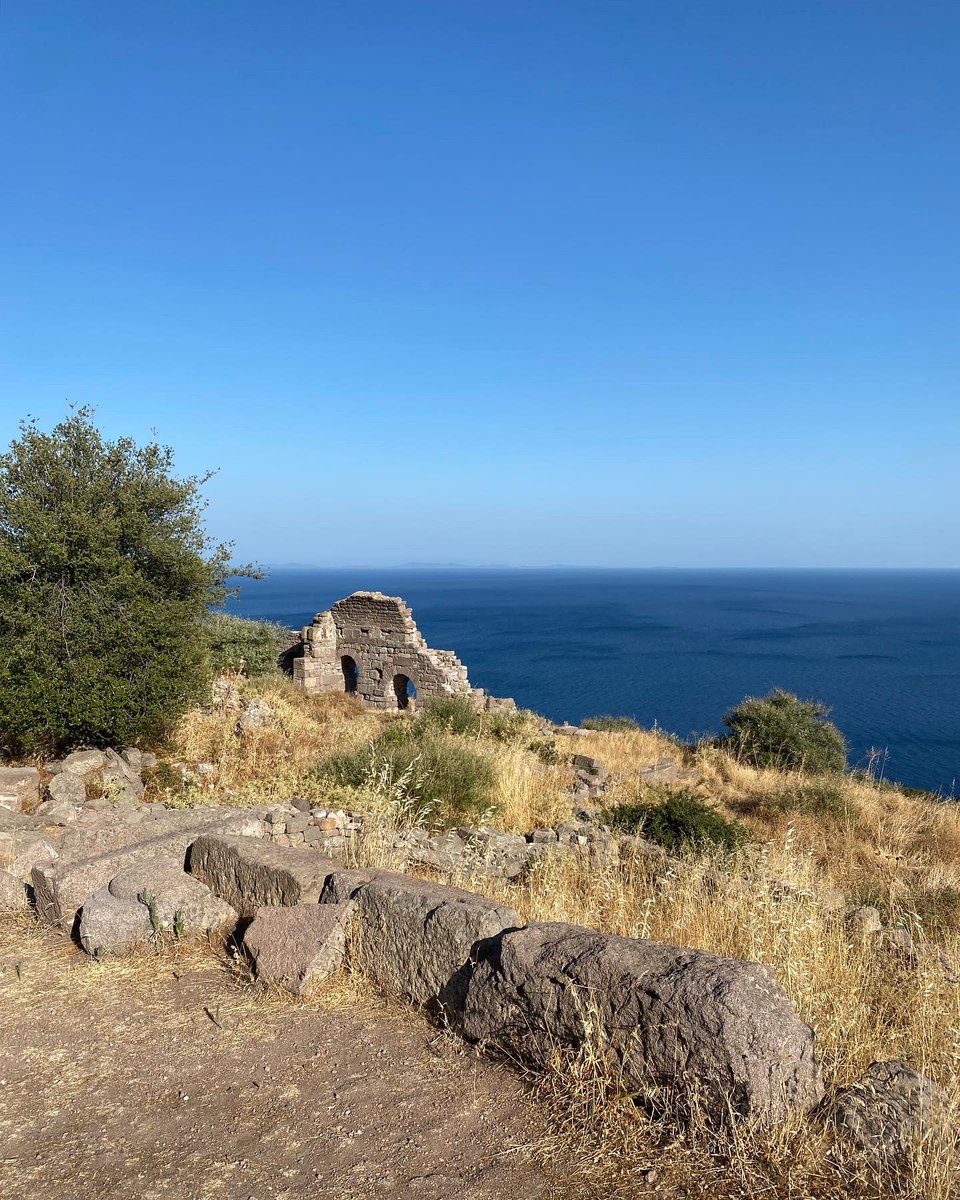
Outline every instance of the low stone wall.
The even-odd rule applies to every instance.
[[[70,820],[61,803],[32,815],[0,808],[0,907],[35,905],[39,919],[73,934],[89,954],[122,954],[151,939],[220,931],[240,937],[261,982],[306,994],[343,965],[361,972],[386,991],[421,1006],[474,1043],[538,1067],[551,1066],[558,1051],[589,1046],[641,1102],[685,1110],[696,1101],[713,1118],[778,1123],[791,1111],[821,1107],[825,1094],[812,1031],[798,1016],[771,972],[759,964],[559,923],[525,925],[516,911],[479,894],[387,870],[351,868],[343,862],[353,839],[369,832],[370,815],[286,806],[246,810],[210,807],[179,811],[122,799],[108,807],[77,806]],[[937,1087],[902,1064],[873,1064],[861,1084],[846,1088],[824,1112],[843,1135],[880,1160],[942,1125]],[[441,834],[399,833],[410,859],[511,875],[521,857],[527,866],[544,854],[597,854],[590,832],[533,831],[528,839],[478,830]]]

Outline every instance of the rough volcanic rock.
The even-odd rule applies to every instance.
[[[510,932],[484,948],[467,985],[462,1028],[465,1035],[536,1064],[548,1063],[557,1044],[580,1047],[588,1036],[600,1037],[600,1051],[609,1056],[629,1089],[657,1100],[697,1091],[715,1115],[733,1113],[775,1122],[792,1106],[809,1109],[824,1095],[811,1029],[801,1021],[770,972],[762,966],[653,942],[606,935],[567,924],[537,924]]]
[[[67,803],[81,807],[86,801],[86,790],[83,778],[74,773],[64,771],[52,777],[46,787],[45,792],[46,800],[55,803]]]
[[[62,761],[61,766],[62,772],[72,773],[82,777],[102,770],[107,765],[107,756],[99,750],[77,750],[66,756]]]
[[[197,838],[192,847],[188,863],[188,870],[244,917],[252,916],[261,907],[267,905],[293,905],[308,901],[317,902],[326,878],[337,864],[317,852],[304,848],[282,848],[253,837],[209,835]]]
[[[362,970],[374,981],[395,994],[419,1004],[439,1001],[444,1008],[455,1008],[462,999],[463,980],[470,967],[477,943],[520,924],[519,913],[480,895],[394,873],[380,871],[367,881],[357,881],[355,872],[334,872],[324,895],[343,899],[347,890],[355,901],[356,954]],[[347,881],[337,880],[339,875],[348,875]]]
[[[289,906],[261,907],[245,932],[243,942],[255,965],[257,979],[264,985],[279,985],[296,994],[309,994],[319,983],[342,965],[353,904],[325,904],[308,903]]]
[[[163,930],[172,930],[176,925],[186,933],[212,930],[236,923],[237,914],[231,906],[213,894],[209,888],[198,879],[184,871],[181,858],[155,857],[125,867],[110,881],[109,890],[118,899],[138,901],[148,906],[153,905],[154,915]]]
[[[838,1092],[831,1108],[831,1118],[838,1131],[853,1145],[877,1166],[905,1166],[909,1161],[911,1151],[926,1138],[950,1138],[945,1097],[936,1082],[898,1061],[873,1062],[854,1084]]]
[[[29,909],[29,903],[24,883],[9,872],[0,868],[0,911],[12,911]]]
[[[84,903],[79,923],[79,937],[84,950],[93,957],[106,953],[123,954],[147,942],[154,933],[148,907],[134,899],[123,899],[113,895],[108,886],[99,890]]]
[[[177,812],[165,811],[145,824],[126,825],[112,822],[106,830],[90,830],[90,839],[71,849],[70,857],[49,867],[35,867],[31,874],[38,914],[47,923],[71,931],[81,908],[87,899],[107,885],[126,865],[157,857],[179,858],[183,863],[188,846],[205,833],[232,833],[260,823],[248,814],[222,812],[199,809]],[[109,848],[97,853],[101,831]],[[122,835],[122,843],[117,845],[114,839]]]

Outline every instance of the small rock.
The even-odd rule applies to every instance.
[[[247,733],[253,730],[264,728],[273,716],[273,710],[270,705],[260,698],[255,698],[247,703],[237,722],[237,733],[242,734]]]
[[[156,755],[151,752],[142,752],[141,757],[140,766],[141,770],[151,770],[156,768],[158,761]]]
[[[64,772],[53,777],[48,783],[45,790],[47,801],[57,803],[67,803],[71,805],[82,806],[86,800],[86,790],[83,778],[73,772]]]
[[[33,815],[49,825],[65,826],[76,821],[78,816],[78,806],[70,801],[49,799],[40,804]]]
[[[850,932],[863,938],[869,937],[880,933],[883,927],[879,911],[871,906],[861,906],[848,912],[845,918],[845,925]]]
[[[25,804],[34,803],[39,800],[39,770],[35,767],[0,767],[0,807],[13,812],[20,812]]]
[[[138,772],[141,768],[143,755],[139,748],[133,747],[127,747],[122,751],[121,756],[124,761],[134,770]]]
[[[105,754],[98,750],[80,750],[70,753],[63,761],[63,771],[81,776],[85,776],[101,770],[106,766],[107,758]]]

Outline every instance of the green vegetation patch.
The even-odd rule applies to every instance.
[[[204,623],[209,649],[211,667],[214,673],[234,672],[257,676],[277,671],[281,644],[289,633],[283,626],[265,621],[253,620],[221,612],[209,614]]]
[[[725,817],[709,804],[688,789],[677,790],[662,786],[648,790],[649,801],[617,805],[603,811],[602,820],[620,832],[638,834],[674,852],[689,848],[714,848],[731,852],[746,844],[751,835],[743,824]]]
[[[385,803],[394,810],[395,817],[402,810],[405,824],[450,827],[480,819],[491,811],[496,777],[492,758],[484,747],[430,723],[417,720],[400,720],[391,725],[372,744],[332,755],[315,770],[318,778],[368,794],[379,804]]]
[[[580,723],[582,727],[592,730],[606,732],[618,732],[638,730],[640,726],[634,718],[627,716],[600,715],[586,718]]]
[[[725,740],[740,760],[756,767],[786,770],[802,770],[812,773],[840,773],[846,769],[847,746],[843,735],[827,718],[830,710],[818,701],[804,700],[782,689],[776,689],[763,697],[749,697],[727,713],[723,720],[731,732]]]

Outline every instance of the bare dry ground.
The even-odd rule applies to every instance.
[[[281,1200],[286,1198],[460,1200],[487,1197],[547,1200],[578,1194],[569,1164],[557,1160],[546,1170],[529,1149],[547,1136],[546,1116],[510,1069],[478,1058],[414,1013],[379,1000],[358,981],[339,980],[313,1003],[266,995],[247,984],[227,960],[183,946],[124,962],[94,963],[59,936],[38,929],[25,918],[2,918],[0,933],[0,1196],[51,1200]]]

